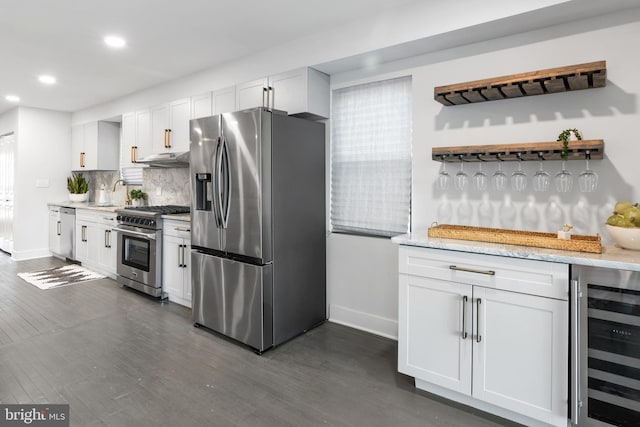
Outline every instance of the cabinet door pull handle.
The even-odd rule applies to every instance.
[[[57,221],[57,235],[60,236],[61,234],[61,221]]]
[[[104,247],[107,248],[108,248],[108,233],[107,235],[108,231],[106,229],[104,232]]]
[[[476,311],[476,326],[477,330],[476,343],[480,343],[482,338],[481,335],[480,330],[480,320],[479,322],[480,316],[480,310],[481,300],[479,297],[476,301],[476,306],[477,304]]]
[[[263,87],[262,100],[262,107],[269,106],[265,104],[265,96],[267,95],[268,89],[265,87]],[[268,100],[267,98],[267,102],[268,104]]]
[[[468,298],[466,295],[462,297],[462,339],[466,339],[468,335],[466,329],[466,309]]]
[[[186,259],[186,251],[187,245],[182,245],[183,263],[183,268],[187,268]]]
[[[174,230],[179,231],[186,232],[190,232],[190,228],[179,227],[175,227]]]
[[[268,107],[272,109],[276,108],[275,107],[275,97],[274,88],[270,86],[269,85],[268,90],[269,90],[267,99],[268,101]],[[270,104],[269,102],[270,99]]]
[[[182,266],[182,245],[178,245],[178,267],[181,268]]]
[[[167,129],[166,132],[167,136],[166,137],[166,148],[171,148],[171,129]]]
[[[466,272],[476,273],[478,274],[491,275],[491,276],[495,275],[495,271],[491,270],[481,270],[458,267],[455,265],[450,265],[449,268],[451,270]]]
[[[108,235],[108,248],[109,248],[113,247],[111,245],[111,230],[109,230],[107,231]]]

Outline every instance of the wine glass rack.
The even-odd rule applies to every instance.
[[[562,160],[563,145],[561,141],[539,142],[512,144],[502,144],[466,146],[432,147],[432,160],[450,163],[463,162],[484,162],[503,161]],[[568,141],[568,160],[584,160],[588,155],[591,160],[598,160],[604,158],[604,140],[599,139],[595,140],[584,140]]]
[[[434,100],[446,106],[453,106],[488,101],[514,98],[528,96],[595,88],[606,86],[606,61],[593,62],[541,70],[461,83],[436,87],[434,89]]]

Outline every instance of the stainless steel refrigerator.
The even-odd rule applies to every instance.
[[[280,112],[258,108],[191,120],[190,125],[190,180],[192,188],[191,228],[192,294],[193,319],[196,326],[200,325],[241,342],[260,352],[286,341],[326,320],[325,132],[324,124],[289,116]]]

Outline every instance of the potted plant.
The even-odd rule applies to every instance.
[[[572,135],[578,140],[582,140],[582,137],[580,133],[577,129],[573,128],[574,129],[567,129],[562,131],[559,135],[557,141],[561,141],[563,145],[562,156],[563,161],[566,161],[568,158],[568,143]]]
[[[132,189],[131,191],[130,189],[130,197],[132,201],[132,205],[135,206],[141,206],[144,204],[144,200],[146,200],[148,196],[147,193],[141,190],[136,189]]]
[[[87,201],[88,197],[88,191],[89,189],[88,182],[81,173],[73,173],[71,177],[67,177],[67,188],[69,193],[69,197],[70,201],[75,202],[83,202]]]

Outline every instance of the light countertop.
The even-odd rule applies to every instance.
[[[55,206],[82,209],[96,210],[100,211],[113,212],[118,209],[122,209],[124,206],[114,205],[100,205],[94,202],[87,202],[77,203],[66,201],[64,202],[52,202],[48,203],[48,206]]]
[[[426,230],[393,237],[392,241],[400,245],[450,250],[455,251],[529,259],[579,265],[640,271],[640,251],[627,250],[615,246],[603,245],[603,252],[599,254],[522,246],[494,243],[434,238],[428,238]]]

